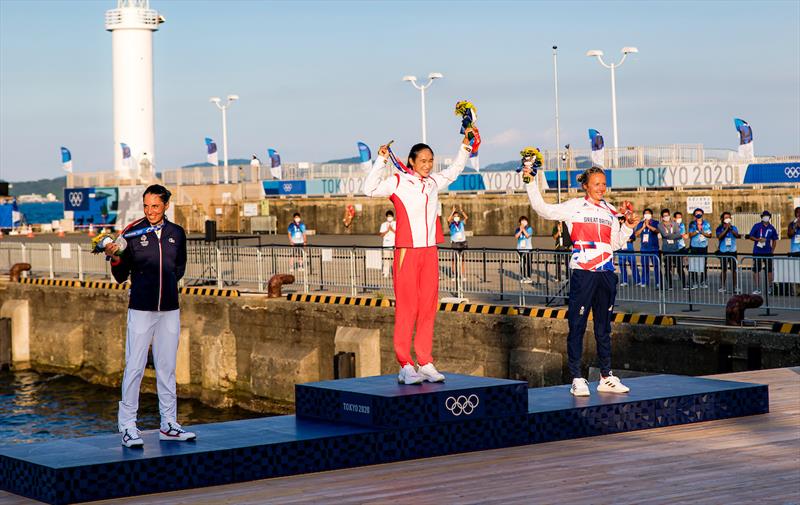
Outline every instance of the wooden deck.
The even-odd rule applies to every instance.
[[[712,376],[721,379],[766,383],[770,386],[770,413],[765,415],[487,451],[199,489],[93,503],[152,504],[258,504],[327,503],[414,504],[477,504],[602,503],[669,504],[800,503],[800,372],[799,368],[776,369]],[[0,505],[39,503],[0,491]]]

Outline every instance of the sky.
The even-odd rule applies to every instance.
[[[629,57],[616,71],[619,145],[703,144],[707,147],[736,149],[738,141],[732,118],[744,118],[753,128],[756,155],[800,154],[800,1],[559,2],[385,1],[250,1],[151,0],[150,6],[167,19],[154,36],[156,166],[159,171],[205,160],[204,136],[213,137],[222,150],[221,115],[208,97],[237,94],[241,97],[228,111],[229,157],[266,156],[267,148],[277,148],[284,161],[320,161],[357,156],[356,141],[365,141],[376,151],[378,145],[394,138],[398,154],[421,140],[419,92],[400,79],[405,75],[445,74],[427,90],[428,143],[441,156],[456,151],[460,121],[452,112],[457,99],[469,99],[476,104],[482,137],[481,164],[516,159],[521,146],[555,149],[553,46],[557,44],[561,143],[589,147],[587,128],[598,129],[612,145],[610,72],[584,53],[591,48],[604,50],[607,62],[619,61],[622,46],[637,46],[640,52]],[[104,30],[104,10],[116,8],[116,0],[0,0],[0,179],[16,181],[62,176],[59,147],[70,148],[76,173],[113,169],[111,62],[111,34]]]

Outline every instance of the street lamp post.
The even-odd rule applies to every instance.
[[[226,96],[226,101],[223,103],[219,97],[214,97],[210,98],[210,102],[215,104],[222,113],[223,143],[223,155],[224,177],[224,183],[227,184],[230,182],[228,165],[227,128],[227,109],[233,102],[239,99],[239,95],[232,94]]]
[[[427,144],[426,123],[425,96],[425,92],[428,87],[430,87],[434,80],[443,78],[443,74],[434,72],[428,75],[428,82],[424,85],[417,85],[417,77],[409,75],[403,77],[403,81],[409,82],[417,89],[421,91],[421,113],[422,135],[422,142]]]
[[[587,51],[586,56],[592,57],[596,57],[602,66],[611,70],[611,86],[612,108],[612,120],[614,147],[614,153],[615,165],[617,159],[618,141],[617,118],[616,96],[615,81],[615,70],[623,64],[628,54],[638,53],[638,48],[631,46],[622,47],[623,58],[617,63],[606,64],[603,60],[602,57],[604,53],[600,50],[591,50]]]
[[[555,99],[555,116],[556,138],[556,153],[557,175],[557,199],[558,203],[561,203],[561,173],[560,138],[559,115],[558,79],[557,64],[557,45],[552,46],[553,53],[554,75]]]

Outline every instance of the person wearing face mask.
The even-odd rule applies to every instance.
[[[737,281],[737,270],[736,266],[737,250],[736,240],[741,238],[737,227],[732,224],[732,215],[728,212],[721,213],[721,224],[715,229],[715,234],[719,241],[717,253],[720,257],[722,273],[721,276],[721,286],[718,292],[725,293],[727,289],[727,273],[730,269],[732,276],[732,291],[739,292]]]
[[[517,249],[520,259],[520,271],[522,283],[531,283],[531,257],[533,229],[529,225],[527,216],[521,216],[518,222],[518,226],[515,230],[515,237],[517,240]]]
[[[462,251],[468,248],[466,237],[465,223],[468,219],[467,215],[464,211],[453,206],[451,214],[447,219],[448,225],[450,232],[451,244],[451,248],[456,250],[456,259],[454,259],[453,270],[455,274],[456,264],[459,264],[461,269],[461,276],[464,272]]]
[[[792,257],[800,257],[800,207],[796,207],[794,210],[795,219],[789,223],[787,236],[791,240],[789,256]]]
[[[759,287],[760,276],[760,272],[766,271],[767,279],[767,284],[764,289],[769,289],[773,281],[773,263],[772,258],[775,245],[779,238],[778,233],[774,226],[770,223],[771,219],[771,213],[766,210],[761,213],[761,222],[754,225],[746,238],[754,242],[753,253],[754,257],[753,279],[754,287],[753,294],[759,295],[762,293]]]
[[[573,246],[568,227],[563,221],[559,221],[553,226],[552,235],[555,241],[555,249],[558,251],[571,251]],[[565,254],[557,255],[556,264],[556,273],[557,279],[560,283],[562,279],[562,268],[563,270],[565,279],[569,277],[569,255]]]
[[[656,287],[660,286],[660,271],[658,263],[659,242],[658,237],[658,222],[653,219],[652,209],[646,208],[643,214],[643,218],[634,231],[634,235],[640,238],[640,250],[642,258],[642,270],[640,287],[645,287],[649,285],[651,263],[654,272]]]
[[[620,287],[624,287],[628,286],[628,267],[630,267],[632,275],[633,285],[640,285],[640,277],[636,257],[633,253],[635,250],[634,246],[636,238],[635,235],[631,234],[627,241],[619,251],[625,251],[626,253],[620,252],[618,257],[619,259],[619,266],[621,277]],[[624,216],[620,216],[619,219],[620,225],[624,224]]]
[[[391,274],[392,254],[391,249],[394,249],[395,243],[396,227],[394,221],[394,214],[392,210],[388,210],[385,215],[386,220],[381,224],[379,234],[382,238],[383,256],[383,276],[388,278]]]
[[[523,180],[528,180],[527,191],[532,208],[544,219],[566,221],[573,242],[568,309],[567,313],[569,330],[567,341],[568,367],[573,379],[570,393],[575,396],[590,396],[589,383],[581,376],[583,340],[590,311],[592,315],[601,377],[596,390],[601,393],[626,393],[630,391],[611,371],[611,322],[617,290],[618,278],[614,271],[613,253],[623,247],[639,222],[627,201],[624,213],[620,213],[603,198],[607,189],[606,175],[600,167],[593,167],[584,171],[577,179],[585,192],[585,197],[572,199],[560,204],[549,204],[544,201],[531,167],[523,166]],[[626,218],[623,224],[618,219],[622,214]]]
[[[290,244],[293,248],[293,261],[292,270],[304,271],[303,258],[303,249],[307,244],[306,226],[302,221],[301,215],[296,212],[293,216],[293,220],[288,227],[288,236]]]
[[[707,279],[707,267],[706,258],[708,251],[708,239],[712,237],[712,229],[710,224],[704,218],[704,211],[697,207],[693,212],[694,219],[690,222],[687,230],[690,240],[690,245],[689,254],[694,255],[703,256],[696,258],[690,258],[689,265],[689,274],[693,290],[699,287],[708,288]]]
[[[678,266],[682,261],[682,257],[675,255],[680,251],[681,247],[679,242],[682,237],[680,224],[673,221],[669,209],[662,209],[661,214],[661,221],[658,226],[659,233],[662,240],[662,251],[664,255],[665,267],[666,286],[667,290],[673,290],[673,271],[678,271],[681,281],[682,287],[686,287],[686,280],[683,268]]]
[[[481,140],[477,129],[467,128],[454,163],[440,172],[432,173],[434,165],[434,153],[428,145],[420,143],[411,148],[406,165],[399,161],[386,144],[379,147],[378,156],[364,180],[364,194],[374,197],[389,197],[394,205],[397,218],[393,278],[395,302],[394,348],[396,358],[401,368],[397,381],[402,384],[419,384],[424,381],[443,382],[446,378],[434,366],[432,353],[434,324],[438,305],[439,262],[437,244],[444,241],[441,221],[437,214],[439,207],[438,193],[445,190],[460,175],[473,148],[477,150]],[[384,169],[389,159],[397,170],[387,178],[383,178]],[[414,348],[419,369],[415,368],[411,351],[412,337],[415,327]]]

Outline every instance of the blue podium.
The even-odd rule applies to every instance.
[[[533,389],[518,381],[449,374],[446,384],[398,385],[394,375],[311,383],[296,385],[296,416],[281,416],[193,426],[199,440],[188,443],[160,442],[156,431],[144,432],[144,450],[123,449],[118,434],[0,447],[0,489],[53,504],[63,504],[238,482],[471,451],[506,447],[766,413],[769,409],[767,385],[668,375],[647,376],[624,381],[632,388],[629,394],[598,394],[594,383],[591,398],[572,398],[568,385]]]

